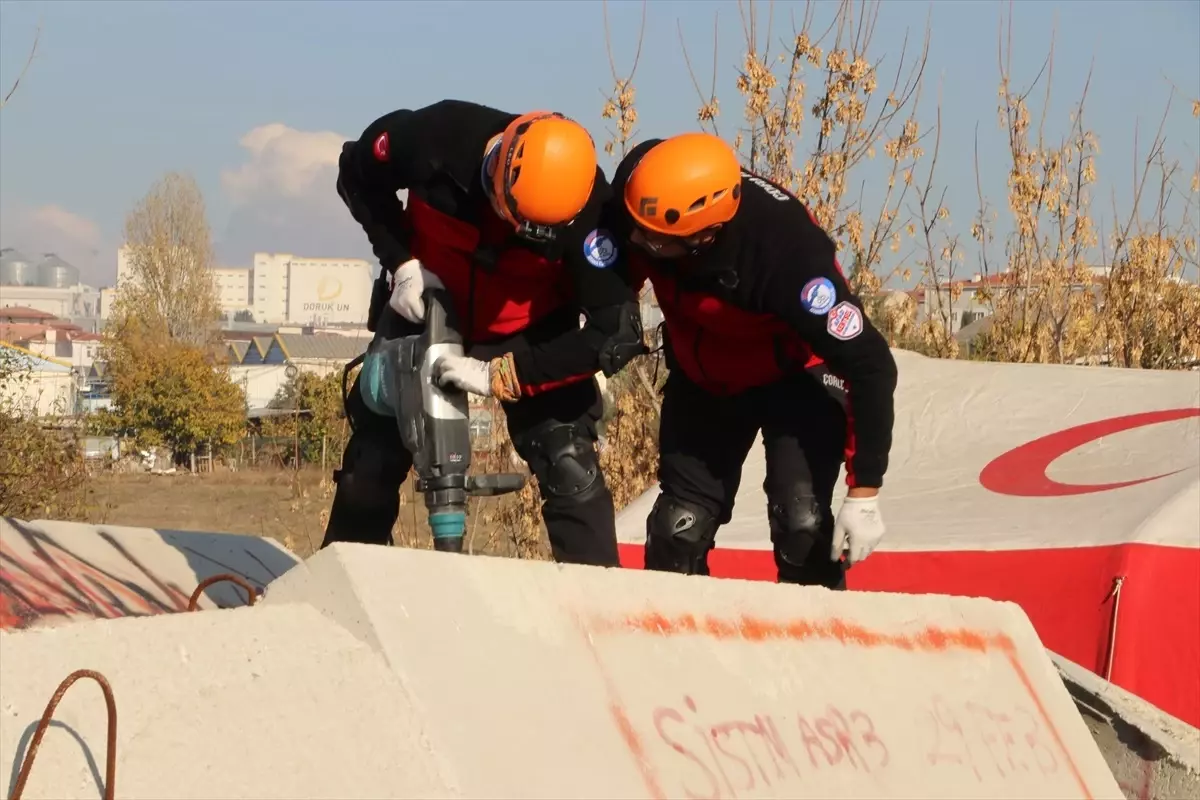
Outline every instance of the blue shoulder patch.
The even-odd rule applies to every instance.
[[[614,239],[608,231],[603,229],[595,229],[584,238],[583,247],[586,260],[595,267],[602,269],[612,266],[618,260],[618,249]]]
[[[836,302],[836,290],[832,281],[824,277],[820,277],[811,280],[805,284],[801,291],[800,301],[803,308],[810,313],[820,316],[829,312]]]

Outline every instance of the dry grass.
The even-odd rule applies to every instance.
[[[103,472],[87,482],[85,502],[68,516],[93,523],[185,530],[223,532],[272,538],[303,558],[314,553],[321,543],[334,491],[330,475],[314,468],[296,470],[267,469],[234,471],[219,469],[211,473],[162,475]],[[427,549],[432,545],[422,501],[413,502],[411,482],[402,486],[402,504],[394,535],[397,545]],[[474,551],[498,555],[512,555],[509,541],[502,537],[477,539]]]
[[[219,469],[211,473],[193,474],[182,472],[170,475],[104,472],[95,476],[89,481],[84,519],[94,523],[245,534],[275,539],[301,556],[309,555],[320,545],[323,533],[322,521],[327,512],[332,495],[325,489],[330,477],[315,470],[270,470],[232,471]]]

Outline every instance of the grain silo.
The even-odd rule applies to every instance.
[[[0,286],[35,286],[38,282],[38,273],[32,261],[20,251],[10,248],[0,249]]]
[[[38,266],[38,284],[43,287],[52,288],[68,288],[78,285],[80,281],[79,270],[52,253],[47,253],[44,259]]]

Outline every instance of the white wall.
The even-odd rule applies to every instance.
[[[369,263],[361,260],[344,260],[322,259],[305,261],[295,260],[290,265],[288,287],[288,321],[295,323],[309,323],[321,325],[335,323],[366,324],[373,280],[373,269]]]
[[[75,411],[76,384],[73,374],[68,371],[35,370],[30,372],[23,372],[17,377],[7,378],[0,387],[0,402],[24,415],[41,416],[70,415]]]
[[[267,323],[285,322],[287,315],[288,264],[293,257],[289,254],[254,253],[250,293],[252,300],[252,307],[256,321]]]
[[[251,308],[250,295],[251,269],[245,268],[222,267],[211,268],[213,282],[216,289],[220,307],[223,312],[232,313]]]
[[[81,285],[73,287],[56,288],[29,286],[0,286],[0,307],[25,306],[66,319],[74,316],[85,317],[97,316],[100,312],[100,291],[90,286]]]
[[[116,286],[119,287],[122,283],[133,279],[130,262],[130,249],[126,246],[121,246],[117,252],[117,269]]]
[[[360,259],[342,258],[309,258],[287,253],[254,253],[250,283],[251,306],[258,322],[269,323],[321,324],[332,323],[365,323],[375,268],[371,263]]]
[[[99,314],[100,318],[104,320],[108,319],[117,296],[117,292],[115,287],[105,287],[100,290],[100,307]]]
[[[85,340],[71,340],[69,344],[70,354],[61,353],[61,345],[56,350],[58,359],[69,363],[81,374],[85,374],[98,356],[101,345],[101,341]]]
[[[101,342],[97,340],[72,340],[64,332],[54,329],[50,329],[45,332],[45,341],[26,341],[11,342],[45,359],[53,359],[71,366],[80,374],[85,374],[99,354]]]
[[[287,382],[286,365],[235,365],[230,368],[230,379],[244,391],[248,408],[264,408],[274,399],[279,389]]]

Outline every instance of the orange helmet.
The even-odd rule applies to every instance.
[[[688,237],[715,225],[728,222],[738,210],[741,193],[741,171],[736,152],[720,138],[707,133],[696,132],[677,135],[651,147],[633,169],[624,189],[624,202],[637,224],[645,229],[669,236]]]
[[[554,228],[570,223],[584,208],[592,192],[597,166],[597,156],[592,138],[582,126],[558,113],[543,111],[536,111],[522,115],[509,124],[501,136],[497,147],[494,140],[489,143],[488,151],[494,150],[494,164],[490,164],[490,192],[495,210],[518,229],[518,233],[536,238],[552,238]]]

